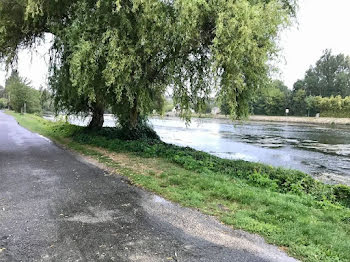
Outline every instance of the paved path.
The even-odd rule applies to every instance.
[[[210,262],[219,261],[294,261],[277,248],[266,244],[260,237],[231,229],[222,225],[212,218],[179,206],[128,184],[125,178],[117,176],[110,176],[100,169],[86,162],[77,156],[59,148],[48,140],[19,126],[13,118],[0,112],[0,261],[148,261],[206,261]]]

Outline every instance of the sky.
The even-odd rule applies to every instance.
[[[332,49],[334,54],[343,53],[350,56],[350,36],[349,32],[350,22],[350,0],[299,0],[299,8],[297,22],[292,27],[281,34],[280,45],[281,49],[279,62],[276,64],[280,71],[275,77],[284,81],[287,86],[291,89],[296,81],[303,78],[306,71],[312,65],[320,58],[325,49]],[[50,45],[50,41],[49,41],[31,51],[26,50],[22,50],[19,54],[18,70],[20,75],[30,80],[33,87],[38,88],[40,85],[47,86],[47,69],[49,60],[48,51]],[[0,85],[4,85],[7,75],[3,67],[0,67]]]
[[[350,36],[349,32],[350,22],[350,0],[299,0],[299,8],[297,22],[292,28],[282,33],[280,45],[282,49],[281,53],[282,57],[279,64],[280,72],[280,77],[290,89],[298,79],[302,79],[310,66],[315,64],[317,60],[321,57],[325,49],[332,49],[334,54],[342,53],[346,55],[350,55]]]
[[[33,48],[30,50],[25,49],[20,51],[18,55],[18,64],[17,69],[19,72],[20,76],[25,78],[31,82],[31,86],[37,89],[41,86],[47,87],[47,82],[49,59],[49,50],[52,44],[52,37],[46,37],[45,42],[41,41],[41,42],[38,46]],[[5,66],[0,64],[0,85],[4,86],[6,79],[9,75],[9,73],[5,71]]]

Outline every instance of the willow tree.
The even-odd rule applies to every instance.
[[[50,83],[56,100],[56,107],[75,113],[93,113],[92,127],[100,127],[103,123],[103,110],[105,106],[111,106],[121,125],[135,131],[149,113],[158,107],[166,90],[171,90],[175,103],[180,105],[181,115],[189,120],[191,108],[200,108],[214,93],[218,99],[227,101],[232,118],[245,117],[248,113],[248,101],[254,91],[267,79],[268,69],[267,61],[277,53],[276,39],[280,30],[289,24],[290,18],[294,15],[295,0],[131,0],[77,0],[73,1],[19,0],[20,14],[6,7],[6,3],[14,1],[6,0],[0,3],[0,29],[8,33],[0,35],[0,57],[12,61],[19,46],[30,45],[46,31],[56,36],[52,54]],[[16,29],[21,33],[12,35],[10,31]]]

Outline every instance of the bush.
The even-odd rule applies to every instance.
[[[8,100],[5,98],[0,98],[0,109],[3,109],[8,107]]]
[[[118,126],[120,127],[108,127],[98,130],[94,130],[82,129],[81,133],[76,135],[81,135],[82,137],[86,136],[90,136],[103,137],[109,139],[115,139],[128,141],[137,140],[160,140],[158,135],[146,122],[142,122],[142,124],[137,125],[137,128],[131,129],[133,128],[124,127]]]
[[[346,118],[350,117],[350,97],[343,98],[340,96],[323,97],[319,96],[305,96],[305,91],[301,89],[295,94],[294,93],[293,100],[292,113],[296,115],[305,115],[306,110],[309,116],[314,116],[319,112],[321,117],[341,117]]]
[[[317,97],[317,101],[316,105],[319,109],[320,111],[320,115],[323,117],[350,117],[350,97],[347,97],[343,98],[339,96],[332,96],[330,97]]]
[[[337,199],[345,205],[348,206],[350,206],[350,187],[342,185],[336,185],[338,186],[334,186],[334,195],[336,196],[336,200]]]

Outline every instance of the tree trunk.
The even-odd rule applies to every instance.
[[[131,129],[135,129],[137,127],[139,118],[139,114],[137,110],[137,100],[135,99],[134,105],[130,112],[130,127]]]
[[[92,118],[90,122],[88,127],[91,129],[100,129],[103,127],[104,121],[104,106],[100,104],[96,104],[92,112]]]

